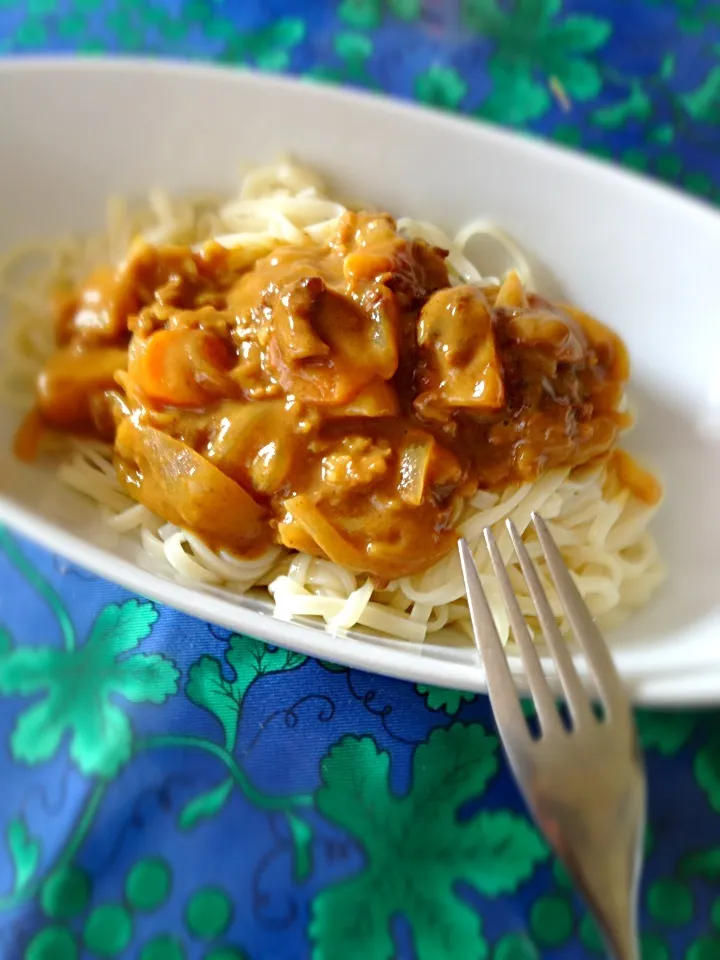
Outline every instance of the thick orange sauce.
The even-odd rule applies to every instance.
[[[585,464],[608,456],[629,418],[619,410],[630,366],[623,342],[606,327],[570,307],[560,307],[525,292],[514,274],[499,288],[450,287],[443,251],[398,236],[394,221],[386,215],[346,214],[329,243],[281,247],[259,260],[210,242],[202,249],[137,245],[119,269],[97,271],[83,288],[59,300],[56,316],[57,350],[39,376],[36,414],[47,427],[101,437],[113,442],[118,475],[128,494],[160,515],[241,556],[253,556],[275,541],[386,579],[424,570],[453,547],[455,525],[465,499],[478,488],[493,489],[533,479],[550,468]],[[629,461],[617,461],[628,483],[649,500],[656,493]],[[33,449],[28,433],[21,436],[18,453]]]

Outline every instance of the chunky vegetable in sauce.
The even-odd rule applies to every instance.
[[[427,568],[454,546],[454,529],[466,499],[478,488],[493,489],[533,479],[548,468],[584,464],[608,454],[629,418],[619,410],[629,367],[625,346],[613,332],[570,307],[558,307],[524,290],[515,273],[498,287],[450,286],[444,251],[400,236],[390,216],[348,213],[328,243],[278,247],[259,258],[209,242],[201,250],[137,243],[118,270],[102,269],[81,288],[59,298],[56,321],[57,349],[39,376],[37,410],[46,427],[98,436],[114,443],[117,474],[129,494],[168,521],[195,531],[211,545],[251,557],[276,542],[388,580]]]

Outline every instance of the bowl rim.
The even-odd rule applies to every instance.
[[[710,219],[720,229],[720,211],[710,202],[652,176],[623,166],[611,159],[602,158],[548,139],[531,131],[506,128],[487,120],[427,106],[413,100],[390,96],[377,92],[309,80],[297,75],[273,74],[246,67],[235,67],[211,62],[185,61],[178,58],[154,58],[149,56],[50,54],[33,54],[0,59],[0,81],[7,75],[51,72],[123,74],[196,75],[198,79],[218,79],[255,88],[271,88],[290,96],[300,95],[338,103],[349,102],[394,116],[414,114],[437,127],[478,134],[501,147],[525,155],[528,159],[549,160],[567,167],[583,166],[597,177],[613,181],[627,189],[649,192],[658,200],[680,205]]]
[[[322,103],[349,104],[386,115],[431,124],[435,131],[453,131],[455,136],[475,136],[503,151],[521,155],[526,163],[545,162],[569,171],[583,171],[590,178],[601,179],[609,186],[641,195],[647,203],[663,204],[669,216],[701,219],[704,229],[716,232],[720,245],[720,212],[709,203],[639,173],[534,135],[506,129],[482,120],[429,108],[414,102],[345,87],[310,82],[294,76],[268,74],[257,71],[213,64],[143,57],[109,56],[80,58],[66,55],[42,55],[0,60],[0,85],[20,75],[67,73],[80,75],[133,76],[186,77],[231,83],[247,90],[275,90],[283,96],[309,98]],[[0,521],[48,548],[122,586],[195,617],[200,617],[235,630],[242,629],[274,645],[280,640],[299,652],[417,683],[426,683],[477,692],[486,692],[485,675],[480,666],[469,668],[468,664],[423,654],[422,647],[398,661],[398,641],[373,640],[372,645],[358,637],[344,637],[340,640],[320,627],[309,632],[305,625],[278,620],[268,614],[146,571],[133,563],[64,530],[0,493]],[[669,674],[682,668],[678,660],[652,675],[633,692],[635,677],[627,676],[636,703],[718,703],[720,687],[688,696],[687,685],[679,682],[676,690],[667,690]],[[338,656],[337,642],[342,642],[342,654]],[[409,654],[414,645],[403,644]],[[720,677],[720,657],[716,669]],[[244,623],[240,628],[238,611]]]

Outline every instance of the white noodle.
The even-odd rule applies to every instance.
[[[32,405],[36,373],[53,348],[49,301],[58,282],[77,283],[98,264],[122,261],[133,239],[142,234],[148,242],[199,244],[212,237],[257,257],[280,242],[326,241],[346,208],[329,198],[317,173],[287,161],[248,171],[237,196],[222,202],[210,197],[179,201],[154,189],[145,208],[131,209],[125,201],[112,198],[107,206],[104,235],[27,245],[0,258],[0,298],[8,304],[10,318],[0,371],[0,401],[22,411]],[[459,564],[454,551],[422,574],[403,578],[380,589],[369,578],[359,584],[355,573],[328,561],[275,546],[251,561],[213,550],[192,533],[167,524],[126,495],[115,474],[110,447],[92,442],[77,442],[57,473],[62,482],[97,502],[111,528],[140,542],[146,566],[185,581],[241,593],[260,585],[270,592],[279,618],[313,617],[325,622],[330,631],[341,633],[358,625],[419,644],[430,634],[435,640],[470,638],[470,623]],[[543,512],[586,601],[601,624],[613,625],[646,601],[663,577],[663,568],[647,526],[657,508],[642,503],[625,490],[611,499],[604,499],[605,467],[581,471],[553,470],[532,483],[495,493],[480,490],[466,503],[457,528],[470,542],[501,636],[509,639],[509,625],[482,536],[485,527],[493,528],[522,610],[535,628],[534,609],[503,524],[510,517],[523,535],[562,629],[568,627],[529,519],[532,511]],[[448,250],[448,265],[454,281],[482,286],[499,281],[484,274],[466,253],[470,240],[481,235],[499,244],[527,287],[535,285],[529,261],[513,239],[493,223],[476,218],[451,238],[435,225],[405,217],[397,225],[405,237],[420,239]]]

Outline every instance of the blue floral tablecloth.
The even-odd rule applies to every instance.
[[[391,960],[582,960],[603,955],[595,928],[527,817],[501,755],[486,698],[387,680],[265,646],[143,600],[27,543],[0,532],[0,956],[9,960],[71,960],[112,957],[145,960]],[[694,0],[134,0],[0,0],[0,52],[125,52],[213,60],[369,88],[533,131],[646,171],[716,202],[720,199],[720,3]],[[716,714],[643,712],[638,715],[650,778],[650,820],[642,908],[643,960],[720,960],[720,717]]]

